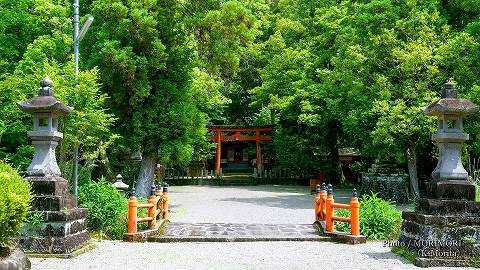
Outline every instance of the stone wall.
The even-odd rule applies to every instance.
[[[377,193],[379,197],[386,200],[390,200],[394,201],[398,203],[404,203],[408,202],[409,198],[408,191],[408,181],[409,177],[405,174],[381,174],[363,173],[361,176],[361,194],[368,194]]]

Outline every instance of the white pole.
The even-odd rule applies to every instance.
[[[78,78],[79,66],[79,0],[74,0],[74,13],[73,17],[74,29],[74,70],[75,80],[79,79]],[[74,195],[78,195],[78,147],[76,144],[74,147],[74,172],[73,179]]]
[[[74,13],[73,17],[74,29],[74,50],[75,74],[75,79],[79,78],[78,77],[78,73],[79,69],[78,70],[79,56],[79,0],[74,0]]]

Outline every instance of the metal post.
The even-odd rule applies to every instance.
[[[74,6],[73,4],[74,10],[73,20],[74,26],[74,50],[75,74],[75,79],[79,78],[78,77],[78,71],[79,53],[78,55],[79,47],[79,37],[78,39],[79,33],[79,0],[74,0]]]
[[[79,16],[79,0],[75,0],[73,5],[74,9],[73,18],[74,29],[73,33],[74,43],[74,73],[75,79],[77,82],[79,70],[79,47],[80,41],[88,30],[94,18],[90,16],[87,21],[84,25],[80,34],[79,29],[79,25],[80,21]],[[73,174],[74,195],[77,195],[78,191],[78,145],[75,145],[74,148],[74,176]]]
[[[79,46],[79,41],[78,37],[79,33],[79,0],[74,0],[74,5],[73,3],[74,11],[73,17],[74,31],[74,70],[75,80],[79,79],[78,78],[78,72],[79,52],[78,54]],[[79,146],[75,145],[74,150],[74,173],[73,177],[74,195],[77,195],[78,189],[78,147]]]

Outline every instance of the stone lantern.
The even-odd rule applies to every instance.
[[[27,170],[26,180],[30,182],[34,195],[31,211],[42,215],[43,221],[36,229],[31,229],[25,234],[19,237],[19,243],[24,251],[35,253],[57,254],[66,257],[72,255],[75,250],[84,247],[90,238],[87,230],[86,221],[88,209],[77,208],[76,196],[68,194],[68,183],[62,176],[56,160],[55,150],[64,135],[58,131],[58,117],[69,113],[74,109],[65,105],[54,97],[53,83],[47,76],[42,82],[37,96],[17,104],[21,110],[34,116],[33,125],[33,130],[29,131],[28,135],[32,140],[35,151],[33,159]]]
[[[439,149],[438,163],[432,174],[432,178],[427,185],[427,196],[421,198],[416,201],[415,211],[404,211],[402,215],[403,219],[401,232],[399,240],[401,246],[415,252],[418,256],[413,260],[414,265],[423,267],[438,266],[470,266],[480,252],[480,203],[475,201],[475,186],[468,182],[468,174],[461,162],[462,145],[470,137],[463,130],[463,118],[467,115],[477,112],[479,107],[468,100],[458,98],[454,83],[449,80],[444,86],[442,98],[428,106],[421,109],[429,116],[434,116],[438,118],[438,130],[432,137]]]
[[[431,116],[436,116],[438,119],[438,128],[437,133],[432,135],[432,140],[436,142],[439,149],[439,154],[438,163],[435,169],[432,173],[432,181],[429,186],[429,191],[437,198],[475,200],[475,186],[468,182],[468,174],[462,164],[461,156],[463,143],[469,139],[469,135],[463,131],[463,118],[467,115],[477,112],[480,108],[468,100],[457,98],[457,92],[455,85],[452,81],[448,81],[444,86],[442,98],[426,107],[422,108],[425,114]]]
[[[128,185],[123,182],[123,178],[121,174],[119,174],[116,176],[116,180],[114,184],[113,182],[113,187],[114,187],[118,190],[124,192],[129,189],[129,185]]]
[[[60,176],[61,174],[56,159],[55,150],[60,140],[63,139],[63,133],[58,131],[58,116],[67,114],[74,109],[65,105],[59,101],[54,96],[53,83],[47,76],[41,83],[41,87],[37,96],[24,102],[18,104],[19,108],[23,111],[33,115],[34,116],[33,125],[33,130],[28,132],[28,137],[32,138],[32,143],[35,149],[34,157],[30,165],[27,169],[28,176]]]

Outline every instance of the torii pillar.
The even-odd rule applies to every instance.
[[[217,177],[218,176],[220,176],[221,155],[221,131],[217,131],[216,134],[217,149],[216,150],[216,162],[215,167]]]
[[[260,176],[262,173],[262,157],[260,141],[260,131],[256,131],[256,158],[257,172]]]

